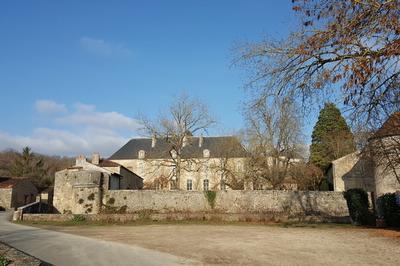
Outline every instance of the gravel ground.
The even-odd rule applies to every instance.
[[[20,251],[12,247],[1,242],[0,243],[0,255],[4,257],[8,260],[9,264],[7,265],[12,266],[36,266],[45,265],[40,260]]]
[[[355,228],[347,226],[326,226],[320,225],[314,226],[294,227],[252,225],[207,225],[183,224],[171,225],[112,226],[40,226],[53,230],[132,245],[138,246],[196,260],[206,264],[245,265],[243,264],[263,265],[400,265],[400,232],[387,230]]]

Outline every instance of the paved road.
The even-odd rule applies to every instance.
[[[156,265],[197,264],[197,262],[182,257],[178,257],[170,254],[142,248],[141,247],[100,240],[42,229],[10,223],[7,219],[7,214],[3,212],[0,215],[0,241],[4,242],[16,248],[40,259],[48,263],[56,265]],[[108,230],[105,226],[104,230]]]

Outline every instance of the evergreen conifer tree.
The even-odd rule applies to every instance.
[[[332,161],[350,153],[355,151],[354,137],[339,109],[332,103],[326,103],[324,107],[320,112],[318,120],[313,130],[312,137],[312,141],[310,149],[310,162],[321,168],[321,170],[326,171]]]

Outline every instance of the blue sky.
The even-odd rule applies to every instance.
[[[135,117],[139,112],[152,116],[167,106],[173,97],[184,92],[200,99],[207,104],[219,123],[210,134],[228,134],[243,127],[241,103],[246,95],[243,89],[246,76],[242,69],[231,68],[232,49],[236,43],[260,40],[267,35],[278,38],[286,35],[294,22],[291,1],[119,1],[13,1],[2,0],[0,4],[0,86],[1,94],[0,117],[0,149],[11,148],[18,149],[28,144],[35,151],[48,154],[71,155],[96,151],[108,156],[130,138],[138,135]]]

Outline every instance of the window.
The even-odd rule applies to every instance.
[[[189,179],[187,181],[187,190],[192,190],[192,181],[193,180]]]
[[[236,165],[236,170],[235,168],[236,172],[242,172],[243,170],[243,166],[241,162],[237,162]]]
[[[140,159],[144,159],[145,157],[145,151],[144,150],[140,150],[138,153],[139,160]]]
[[[203,180],[203,189],[204,191],[208,191],[209,189],[209,181],[210,180],[207,179]]]

